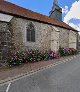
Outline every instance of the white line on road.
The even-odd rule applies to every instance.
[[[11,83],[9,83],[7,88],[6,91],[7,92],[8,92],[10,87]]]

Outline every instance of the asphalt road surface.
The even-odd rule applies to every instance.
[[[80,92],[80,56],[76,56],[78,57],[74,59],[65,63],[60,64],[54,67],[52,67],[48,69],[44,70],[32,75],[21,79],[11,83],[1,86],[0,87],[0,92]]]

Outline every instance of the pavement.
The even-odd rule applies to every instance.
[[[71,56],[62,58],[55,60],[39,62],[30,64],[27,64],[23,66],[21,66],[17,68],[18,67],[8,70],[10,69],[5,70],[0,72],[0,92],[80,92],[80,86],[79,88],[80,82],[80,55],[75,55],[77,56]],[[3,74],[3,78],[1,77]]]

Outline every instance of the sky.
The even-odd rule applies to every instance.
[[[67,23],[68,24],[79,31],[80,31],[80,0],[58,0],[58,3],[59,5],[62,9],[62,18],[63,22]],[[53,4],[54,0],[5,0],[15,4],[25,8],[31,10],[35,12],[37,12],[44,15],[49,16],[49,12],[51,11]]]

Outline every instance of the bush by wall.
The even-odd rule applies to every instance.
[[[78,51],[76,49],[72,48],[60,48],[58,52],[59,52],[60,56],[65,56],[74,55],[78,53]]]
[[[30,49],[32,50],[24,51],[20,51],[22,52],[17,51],[15,54],[11,55],[8,61],[9,65],[9,66],[13,66],[18,65],[29,62],[29,63],[36,62],[43,60],[50,60],[56,58],[60,57],[59,56],[58,53],[54,53],[54,52],[50,50],[48,52],[47,50],[42,52],[36,49],[37,50]]]
[[[48,50],[42,51],[44,52],[37,50],[39,49],[34,49],[33,51],[33,49],[26,51],[19,51],[21,52],[18,51],[10,56],[9,60],[8,61],[9,66],[21,65],[21,64],[29,62],[30,63],[36,62],[44,60],[47,61],[45,60],[50,60],[55,58],[59,58],[61,56],[65,56],[77,54],[77,50],[76,50],[72,48],[60,48],[58,52],[54,52],[50,50]]]

